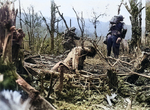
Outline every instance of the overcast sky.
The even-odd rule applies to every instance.
[[[63,13],[64,16],[72,17],[76,17],[76,16],[72,8],[73,8],[79,13],[83,12],[83,17],[86,18],[92,18],[92,11],[96,12],[97,14],[98,15],[103,13],[107,14],[107,16],[101,17],[98,19],[101,21],[106,21],[106,22],[110,20],[114,15],[118,15],[117,14],[118,5],[120,4],[121,0],[54,0],[57,5],[60,6],[59,9],[61,13]],[[52,0],[20,0],[21,2],[21,7],[25,9],[25,10],[32,5],[34,8],[36,12],[41,11],[45,17],[50,17],[50,1]],[[123,5],[122,6],[120,14],[124,16],[124,21],[126,24],[130,24],[129,15],[129,14]],[[18,6],[18,0],[16,0],[15,5],[17,9]],[[143,7],[145,4],[145,0],[142,0],[143,4]],[[143,10],[143,12],[143,17],[145,14]],[[126,1],[128,2],[128,0],[123,0]],[[143,23],[145,24],[144,21]]]

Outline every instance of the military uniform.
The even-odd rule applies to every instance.
[[[112,23],[112,20],[110,23],[111,27],[110,25],[110,31],[109,29],[110,33],[107,37],[107,56],[110,56],[111,52],[111,47],[113,47],[113,51],[115,59],[116,58],[118,58],[119,52],[120,43],[122,39],[123,37],[124,39],[127,30],[124,23],[122,22],[123,20],[123,16],[119,15],[121,16],[114,16],[119,18],[118,19]]]
[[[95,48],[94,48],[90,46],[85,47],[83,48],[80,46],[73,48],[71,52],[66,56],[68,57],[64,59],[66,60],[58,62],[51,70],[54,71],[59,71],[60,73],[60,82],[56,89],[57,90],[61,91],[63,87],[63,73],[67,73],[68,71],[73,70],[71,71],[81,70],[83,69],[83,65],[84,61],[86,58],[86,56],[94,57],[96,55],[96,51]]]
[[[76,36],[75,31],[75,30],[77,28],[73,27],[71,28],[68,30],[69,29],[65,30],[63,37],[63,41],[62,42],[63,46],[66,50],[70,50],[76,46],[75,42],[73,41],[75,40],[79,40],[80,38]]]

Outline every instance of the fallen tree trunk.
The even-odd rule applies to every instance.
[[[49,73],[47,74],[54,74],[54,76],[59,76],[60,74],[60,72],[56,72],[51,70],[42,69],[32,68],[38,65],[33,64],[29,64],[29,63],[24,66],[30,71],[32,75],[37,75]],[[106,76],[108,75],[104,74],[93,74],[87,71],[83,70],[79,70],[79,72],[78,70],[79,74],[73,73],[75,74],[65,73],[64,72],[64,77],[72,78],[76,76],[80,76],[90,78],[107,77]]]
[[[28,94],[31,99],[31,105],[30,109],[33,110],[37,109],[40,110],[38,109],[43,110],[56,110],[48,101],[41,96],[39,95],[39,91],[38,91],[27,83],[20,75],[16,73],[18,77],[18,79],[16,81],[21,87],[24,91],[28,93]]]
[[[50,71],[52,70],[41,69],[33,68],[36,67],[40,66],[38,64],[34,64],[26,63],[25,67],[30,71],[32,75],[36,75],[45,74],[47,73],[52,75],[53,73],[55,77],[56,76],[59,77],[60,75],[60,73],[58,72]],[[79,76],[81,77],[93,79],[96,78],[100,78],[105,77],[108,75],[106,74],[93,74],[87,71],[83,70],[79,70],[79,72],[78,70],[79,74],[74,74],[64,73],[64,77],[68,78],[72,78],[71,79],[75,77],[79,77]],[[136,75],[148,78],[150,78],[150,76],[143,74],[142,74],[135,72],[132,70],[128,68],[123,66],[123,65],[121,64],[125,62],[120,61],[122,62],[118,62],[121,60],[117,60],[117,63],[120,63],[122,66],[123,67],[127,70],[129,71],[129,73],[119,74],[117,72],[117,75],[129,75],[136,74]],[[124,63],[127,64],[131,65],[128,63]]]

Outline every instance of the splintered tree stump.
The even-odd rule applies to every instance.
[[[111,70],[107,70],[108,81],[110,89],[111,88],[117,88],[118,86],[118,80],[116,72],[114,69],[109,69]]]
[[[11,62],[12,60],[12,43],[11,45],[12,41],[12,33],[14,30],[15,29],[10,27],[15,26],[16,22],[16,18],[18,10],[15,10],[14,6],[14,2],[12,2],[9,0],[6,1],[4,0],[6,2],[2,2],[4,3],[0,8],[0,54],[2,54],[3,59],[7,64],[7,62]]]

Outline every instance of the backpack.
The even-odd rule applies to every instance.
[[[121,31],[120,30],[123,26],[123,21],[122,23],[123,19],[123,16],[122,15],[118,15],[113,17],[112,18],[110,21],[110,31],[115,30]]]

